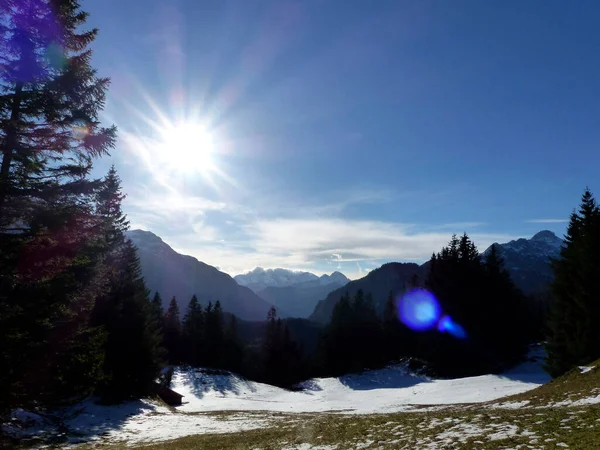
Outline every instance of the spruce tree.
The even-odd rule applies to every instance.
[[[223,358],[222,362],[223,368],[235,372],[241,372],[243,368],[244,354],[244,348],[238,335],[237,326],[237,319],[235,315],[231,315],[229,323],[225,331],[224,339]]]
[[[385,351],[373,351],[382,348],[382,324],[375,310],[371,294],[365,296],[362,290],[359,290],[351,300],[348,294],[343,296],[333,309],[331,320],[322,335],[320,342],[319,357],[325,369],[325,374],[335,376],[350,372],[354,372],[369,368],[375,367],[385,362]]]
[[[129,398],[138,398],[151,392],[153,383],[164,363],[161,336],[153,316],[148,291],[143,280],[135,246],[130,240],[126,240],[119,250],[117,262],[118,277],[112,281],[109,299],[109,313],[104,319],[103,328],[106,332],[107,340],[104,366],[105,381],[100,385],[99,392],[104,399],[110,401],[117,401]]]
[[[197,367],[201,365],[203,361],[204,333],[204,313],[196,295],[193,295],[188,305],[187,310],[182,323],[183,340],[183,357],[184,362]]]
[[[98,117],[103,106],[109,79],[99,79],[90,64],[91,52],[88,47],[96,36],[97,30],[79,32],[87,17],[75,0],[59,2],[26,0],[0,3],[0,65],[0,288],[0,367],[0,398],[5,407],[27,404],[34,399],[39,404],[86,395],[94,387],[102,361],[102,332],[89,326],[89,316],[96,296],[102,289],[102,257],[97,248],[98,236],[93,204],[99,181],[89,179],[93,158],[106,154],[115,144],[116,128],[101,128]]]
[[[262,373],[261,378],[267,383],[284,387],[290,387],[301,380],[304,372],[304,360],[302,352],[298,345],[290,336],[289,329],[277,315],[276,309],[273,307],[268,311],[262,353]]]
[[[549,315],[546,347],[547,353],[546,367],[551,376],[558,376],[578,365],[586,364],[600,357],[600,335],[597,330],[600,319],[600,286],[598,282],[600,278],[600,210],[590,190],[586,189],[582,197],[579,210],[572,213],[560,257],[553,262],[554,280],[551,286],[552,301]]]
[[[504,267],[504,262],[499,253],[497,244],[493,244],[485,257],[483,285],[486,293],[486,300],[482,305],[487,321],[486,331],[488,352],[491,356],[500,362],[498,369],[505,365],[517,362],[525,353],[529,338],[533,333],[531,329],[533,317],[531,308],[522,292],[517,288]]]
[[[92,315],[92,324],[101,327],[106,333],[105,361],[103,366],[104,378],[98,389],[105,400],[118,400],[145,395],[150,392],[154,380],[163,363],[162,335],[149,299],[149,294],[141,274],[140,264],[134,244],[126,238],[124,234],[128,227],[128,221],[120,205],[125,196],[121,190],[121,182],[113,165],[103,181],[100,190],[96,196],[96,213],[100,220],[103,238],[102,243],[104,251],[106,275],[106,287],[103,292],[97,299]]]
[[[181,325],[179,307],[176,299],[174,296],[170,302],[166,313],[163,319],[163,328],[164,344],[168,357],[169,363],[173,365],[181,363],[181,355],[182,351],[181,346]]]
[[[396,361],[402,357],[410,355],[414,351],[414,347],[413,343],[415,336],[411,336],[409,329],[401,323],[398,316],[397,302],[392,292],[390,292],[386,301],[383,315],[382,326],[382,341],[383,358],[384,362]]]
[[[159,293],[155,292],[150,305],[151,315],[156,328],[162,336],[164,332],[163,327],[164,308],[163,310],[162,298]]]
[[[523,332],[525,319],[529,311],[522,294],[516,287],[504,269],[495,248],[486,256],[486,262],[482,261],[475,245],[465,233],[461,238],[453,236],[449,244],[431,259],[426,285],[439,301],[442,311],[467,332],[466,340],[453,335],[432,330],[419,336],[419,357],[423,357],[438,374],[448,376],[464,376],[499,370],[522,357],[527,343],[526,336]]]
[[[217,368],[221,366],[223,346],[223,337],[224,333],[223,314],[220,301],[217,300],[213,306],[212,302],[209,302],[205,309],[204,315],[205,317],[205,358],[204,363],[209,367]]]

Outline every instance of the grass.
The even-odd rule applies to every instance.
[[[135,447],[124,444],[110,446],[109,449],[180,450],[202,449],[207,450],[227,449],[246,450],[260,449],[268,450],[294,447],[301,444],[309,444],[318,448],[336,448],[342,450],[354,448],[403,449],[497,449],[501,448],[594,449],[600,446],[600,405],[583,408],[533,408],[515,411],[486,408],[449,408],[437,411],[372,415],[339,415],[335,414],[269,415],[273,420],[273,425],[267,428],[240,433],[187,436],[173,441]]]
[[[564,375],[528,392],[504,398],[503,401],[511,402],[526,401],[531,406],[544,406],[566,401],[575,401],[587,397],[591,397],[600,395],[600,359],[588,365],[593,369],[583,374],[577,367],[573,369]]]
[[[106,449],[182,450],[201,449],[205,450],[232,449],[239,450],[297,448],[336,449],[340,450],[353,449],[509,449],[600,449],[600,404],[575,406],[564,403],[560,406],[551,406],[564,401],[574,401],[600,394],[600,360],[595,363],[596,368],[584,374],[576,369],[553,381],[531,391],[482,404],[443,406],[424,408],[411,412],[387,414],[357,415],[340,413],[282,414],[267,412],[226,412],[209,414],[214,418],[225,421],[234,420],[242,413],[246,417],[267,420],[268,424],[265,428],[228,434],[201,434],[149,445],[107,444]],[[96,449],[99,444],[80,446],[80,450]]]

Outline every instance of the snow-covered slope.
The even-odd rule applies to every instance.
[[[443,380],[429,378],[411,373],[402,366],[394,366],[336,378],[319,378],[302,383],[302,391],[289,391],[260,383],[249,381],[231,373],[179,368],[174,375],[172,388],[185,396],[182,405],[174,411],[166,406],[146,400],[127,402],[119,405],[105,406],[94,403],[91,399],[51,415],[40,415],[17,410],[13,414],[13,420],[0,426],[3,432],[14,437],[28,437],[52,438],[72,443],[93,441],[130,446],[137,443],[159,442],[184,436],[207,433],[230,433],[274,426],[281,417],[275,413],[336,412],[351,414],[361,414],[440,409],[447,405],[484,402],[528,391],[549,380],[549,376],[540,368],[539,355],[535,358],[503,374]],[[210,414],[218,411],[229,411],[228,415]],[[512,408],[514,403],[503,407]]]
[[[303,391],[289,391],[268,385],[249,381],[235,375],[224,372],[219,375],[210,375],[200,369],[177,370],[173,379],[173,389],[184,396],[184,405],[178,409],[186,412],[231,410],[295,412],[310,412],[341,411],[359,413],[391,412],[412,409],[414,405],[440,405],[483,402],[527,391],[547,382],[550,378],[541,368],[538,361],[529,361],[501,375],[487,375],[448,380],[434,379],[409,373],[404,366],[397,366],[334,378],[315,379],[302,383]]]

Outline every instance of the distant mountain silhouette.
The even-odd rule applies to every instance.
[[[344,285],[350,281],[346,276],[337,271],[329,275],[318,276],[309,272],[301,272],[278,268],[274,269],[265,269],[258,267],[245,274],[236,275],[234,279],[240,284],[249,287],[259,296],[277,307],[280,317],[291,317],[306,318],[312,313],[318,301],[326,297],[328,293]]]
[[[232,277],[211,266],[199,261],[193,257],[177,253],[160,238],[151,232],[139,230],[131,230],[126,233],[136,246],[141,263],[142,273],[149,289],[153,292],[158,291],[162,297],[165,308],[173,296],[176,296],[182,317],[193,294],[197,295],[201,303],[205,305],[210,301],[220,300],[223,310],[232,313],[244,320],[264,320],[271,305],[248,288],[237,284]]]
[[[390,292],[395,295],[399,295],[405,291],[406,285],[413,275],[417,275],[422,281],[426,273],[425,268],[414,263],[388,263],[383,265],[379,268],[371,271],[368,275],[360,279],[352,281],[340,288],[328,294],[326,298],[318,303],[309,319],[322,323],[328,322],[335,305],[346,292],[352,296],[361,288],[365,293],[372,293],[377,312],[383,313],[386,301]]]

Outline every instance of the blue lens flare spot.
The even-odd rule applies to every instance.
[[[408,327],[416,331],[424,331],[433,328],[439,321],[441,314],[441,309],[437,300],[433,294],[423,289],[414,289],[403,295],[398,303],[399,318]]]
[[[437,327],[439,332],[446,332],[459,339],[463,339],[466,338],[466,332],[463,327],[453,321],[450,317],[446,315],[441,318],[438,323]]]

